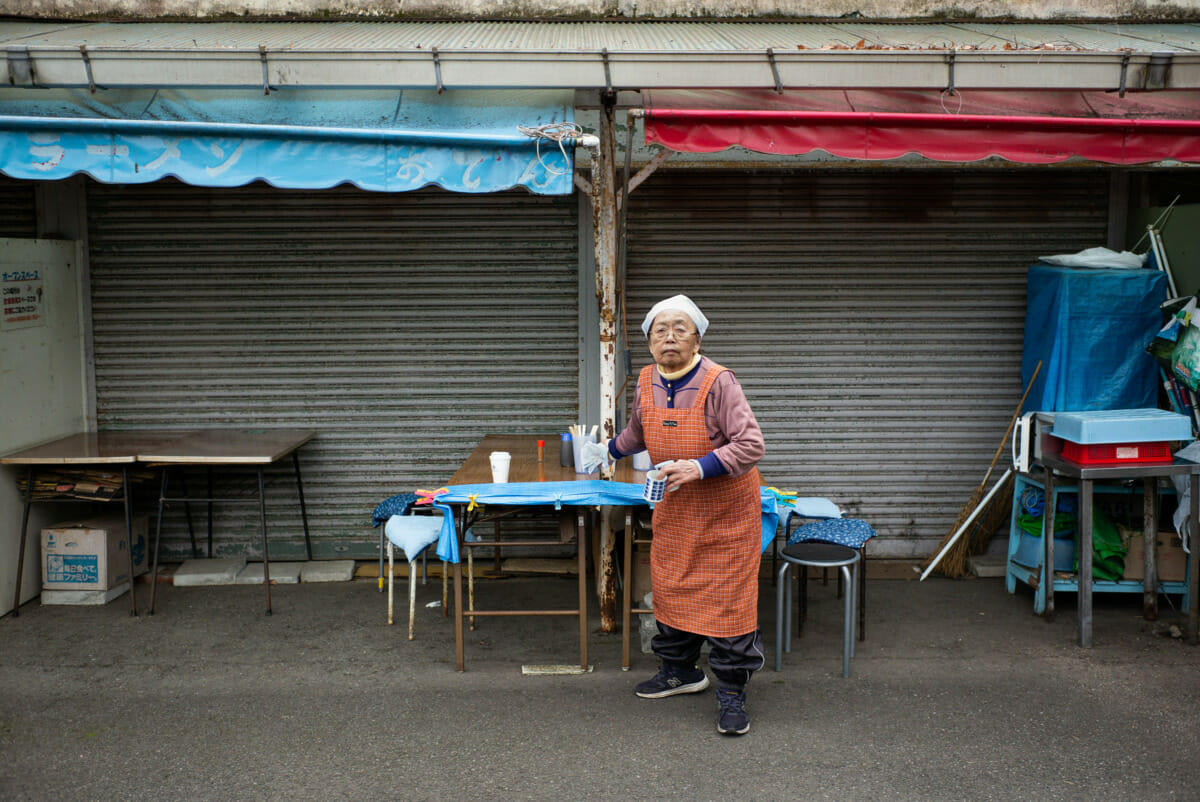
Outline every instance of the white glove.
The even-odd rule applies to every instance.
[[[608,440],[600,442],[588,442],[583,444],[580,451],[582,465],[578,466],[585,473],[592,473],[598,470],[602,464],[610,463],[611,459],[608,449]]]

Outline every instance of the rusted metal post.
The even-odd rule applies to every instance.
[[[615,145],[614,106],[605,103],[600,116],[599,145],[592,151],[592,205],[597,298],[600,324],[600,391],[601,439],[615,437],[616,388],[617,220],[615,181]],[[601,515],[599,565],[595,568],[602,633],[616,632],[615,538],[607,515]],[[604,478],[611,478],[611,471],[603,466]]]

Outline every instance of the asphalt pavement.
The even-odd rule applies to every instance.
[[[1200,799],[1200,649],[1172,636],[1185,620],[1163,600],[1160,621],[1144,621],[1139,593],[1096,596],[1093,649],[1076,647],[1074,595],[1059,594],[1059,614],[1052,624],[1034,616],[1028,588],[1009,596],[1001,579],[872,580],[868,586],[866,639],[858,644],[850,679],[841,678],[841,606],[832,583],[810,582],[810,622],[779,673],[774,671],[774,587],[764,578],[760,606],[769,663],[747,686],[751,731],[739,739],[717,735],[713,691],[652,701],[635,697],[632,686],[655,671],[653,657],[636,652],[632,671],[620,670],[620,635],[600,635],[597,611],[591,609],[590,674],[530,677],[521,666],[577,661],[576,623],[570,618],[488,617],[467,638],[465,673],[455,672],[452,619],[442,617],[440,581],[420,588],[416,640],[407,641],[404,603],[393,626],[386,625],[386,601],[372,580],[273,587],[274,616],[264,616],[261,586],[159,587],[157,615],[132,618],[125,598],[101,607],[23,606],[20,616],[0,618],[0,798],[7,800],[194,799],[382,800],[489,799],[1184,800]],[[572,606],[574,579],[544,576],[483,580],[478,588],[481,606]],[[138,586],[143,609],[150,588]]]

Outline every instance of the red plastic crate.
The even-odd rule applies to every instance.
[[[1144,464],[1169,462],[1173,459],[1168,442],[1080,444],[1064,440],[1062,444],[1062,458],[1083,465],[1107,465]]]

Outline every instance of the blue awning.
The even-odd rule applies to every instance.
[[[538,194],[569,194],[572,190],[573,145],[534,140],[517,129],[573,122],[572,92],[543,90],[516,91],[348,90],[184,90],[104,90],[93,95],[83,90],[0,89],[0,172],[19,179],[60,179],[82,172],[104,183],[147,183],[169,176],[195,186],[236,187],[260,180],[281,188],[321,189],[348,182],[370,191],[399,192],[434,185],[456,192],[487,193],[520,186]]]

